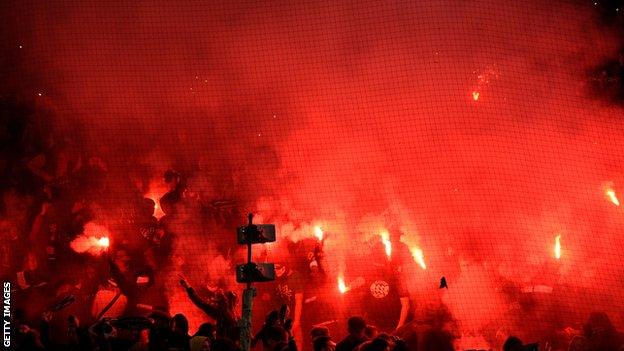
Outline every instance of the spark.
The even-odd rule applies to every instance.
[[[561,235],[557,235],[559,236],[556,236],[555,241],[554,252],[556,260],[561,258],[561,243],[560,241]]]
[[[473,91],[472,93],[472,97],[474,101],[478,101],[480,94],[478,91]]]

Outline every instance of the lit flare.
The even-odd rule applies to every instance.
[[[108,248],[110,245],[110,241],[108,237],[103,237],[98,240],[98,246],[105,248]]]
[[[345,294],[349,289],[346,285],[344,279],[342,278],[338,278],[338,290],[339,290],[341,294]]]
[[[427,268],[425,263],[423,250],[417,247],[415,247],[411,249],[412,256],[415,262],[419,264],[420,267],[424,270]]]
[[[322,241],[324,237],[324,233],[321,227],[319,226],[315,226],[314,229],[314,234],[316,238],[320,241]]]
[[[607,189],[605,192],[605,193],[608,198],[615,206],[619,206],[620,204],[619,200],[616,195],[615,191],[612,189]]]
[[[382,231],[381,234],[381,239],[383,244],[385,248],[385,252],[388,258],[389,257],[390,257],[392,253],[392,242],[391,244],[389,233],[386,231]]]
[[[98,256],[107,251],[110,245],[110,234],[106,227],[89,221],[85,226],[83,232],[70,242],[71,249],[78,253],[88,253],[92,255]]]

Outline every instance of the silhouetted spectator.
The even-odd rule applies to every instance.
[[[503,351],[523,351],[523,343],[519,338],[514,336],[509,336],[506,340],[503,345]]]
[[[312,340],[313,340],[318,337],[329,337],[330,333],[328,328],[323,326],[314,326],[310,331],[310,335]]]
[[[238,351],[240,350],[232,340],[225,338],[218,338],[214,340],[210,346],[210,351]]]
[[[379,337],[372,340],[368,341],[365,342],[358,347],[358,351],[388,351],[390,346],[389,342],[386,340]]]
[[[336,351],[349,351],[354,350],[358,346],[364,342],[368,340],[364,333],[366,328],[366,324],[365,320],[361,317],[354,316],[348,319],[348,331],[349,335],[347,336],[341,341],[336,345]]]
[[[187,318],[181,314],[176,314],[172,319],[170,324],[171,328],[170,334],[167,343],[170,350],[189,351],[190,349],[190,336],[188,335],[189,327]]]
[[[280,326],[272,326],[267,328],[266,333],[263,334],[262,345],[263,343],[263,351],[297,351],[296,343],[294,341],[287,331],[287,330]]]
[[[624,343],[624,335],[623,335],[617,331],[607,314],[603,312],[592,312],[583,327],[583,336],[589,346],[589,351],[616,350]]]
[[[331,339],[329,336],[319,336],[315,338],[314,337],[312,345],[313,347],[313,351],[335,351],[336,347],[336,345]]]
[[[379,331],[377,327],[373,325],[367,325],[364,332],[365,336],[369,339],[373,339],[377,337],[379,335]]]
[[[190,299],[194,304],[217,322],[216,327],[216,333],[218,337],[225,337],[234,340],[238,339],[240,335],[240,332],[234,310],[236,305],[237,297],[233,292],[217,292],[214,297],[207,301],[198,296],[193,288],[189,286],[185,280],[181,280],[180,283],[185,289]]]
[[[211,323],[203,323],[198,330],[193,336],[190,341],[190,347],[191,351],[201,351],[206,345],[210,346],[216,338],[216,331],[215,326]]]

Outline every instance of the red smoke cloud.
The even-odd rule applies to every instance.
[[[189,187],[207,197],[236,199],[244,210],[258,212],[262,220],[277,223],[281,235],[296,241],[314,237],[314,227],[320,224],[326,235],[327,258],[336,281],[359,247],[351,241],[375,238],[381,229],[397,224],[408,242],[423,250],[427,271],[416,264],[409,282],[417,301],[428,300],[441,275],[449,277],[449,292],[441,297],[465,329],[474,333],[495,319],[512,330],[519,325],[505,314],[510,307],[500,286],[503,280],[520,286],[559,283],[567,289],[562,299],[568,323],[579,323],[593,309],[624,310],[621,231],[624,227],[624,213],[605,198],[603,183],[623,188],[622,161],[622,110],[588,97],[586,72],[616,52],[617,36],[598,24],[590,7],[563,2],[524,1],[507,3],[487,0],[455,3],[438,2],[249,3],[141,2],[129,6],[123,2],[17,2],[8,7],[13,55],[19,55],[23,78],[32,83],[14,84],[54,110],[52,123],[59,133],[75,139],[80,147],[109,159],[112,175],[144,170],[152,177],[172,166],[189,175]],[[210,253],[189,255],[193,240],[205,240],[194,226],[176,252],[199,265]],[[556,263],[553,256],[553,239],[560,234],[564,254]],[[124,189],[112,189],[108,196],[114,201]],[[623,315],[615,313],[610,317],[624,327]],[[220,229],[213,235],[232,235],[232,228]],[[595,297],[589,306],[586,293]]]

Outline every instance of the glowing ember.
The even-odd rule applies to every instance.
[[[557,235],[555,239],[555,243],[554,252],[556,260],[561,258],[561,245],[560,241],[561,235]]]
[[[615,191],[612,189],[607,189],[605,192],[605,193],[608,198],[615,206],[619,206],[620,204],[619,200],[616,195]]]
[[[321,227],[317,226],[315,226],[314,229],[314,234],[316,238],[320,241],[322,241],[324,236],[324,233]]]
[[[345,282],[343,278],[339,278],[338,281],[338,289],[342,295],[343,294],[345,293],[350,289],[346,286]]]
[[[389,233],[387,231],[383,231],[382,230],[381,235],[382,242],[385,248],[385,252],[388,257],[390,257],[392,252],[392,245],[389,237]]]
[[[477,101],[479,99],[480,93],[477,91],[473,91],[472,93],[472,97],[474,101]]]
[[[424,254],[421,248],[416,247],[411,249],[412,256],[415,262],[419,264],[422,269],[427,269],[426,264],[424,260]]]

